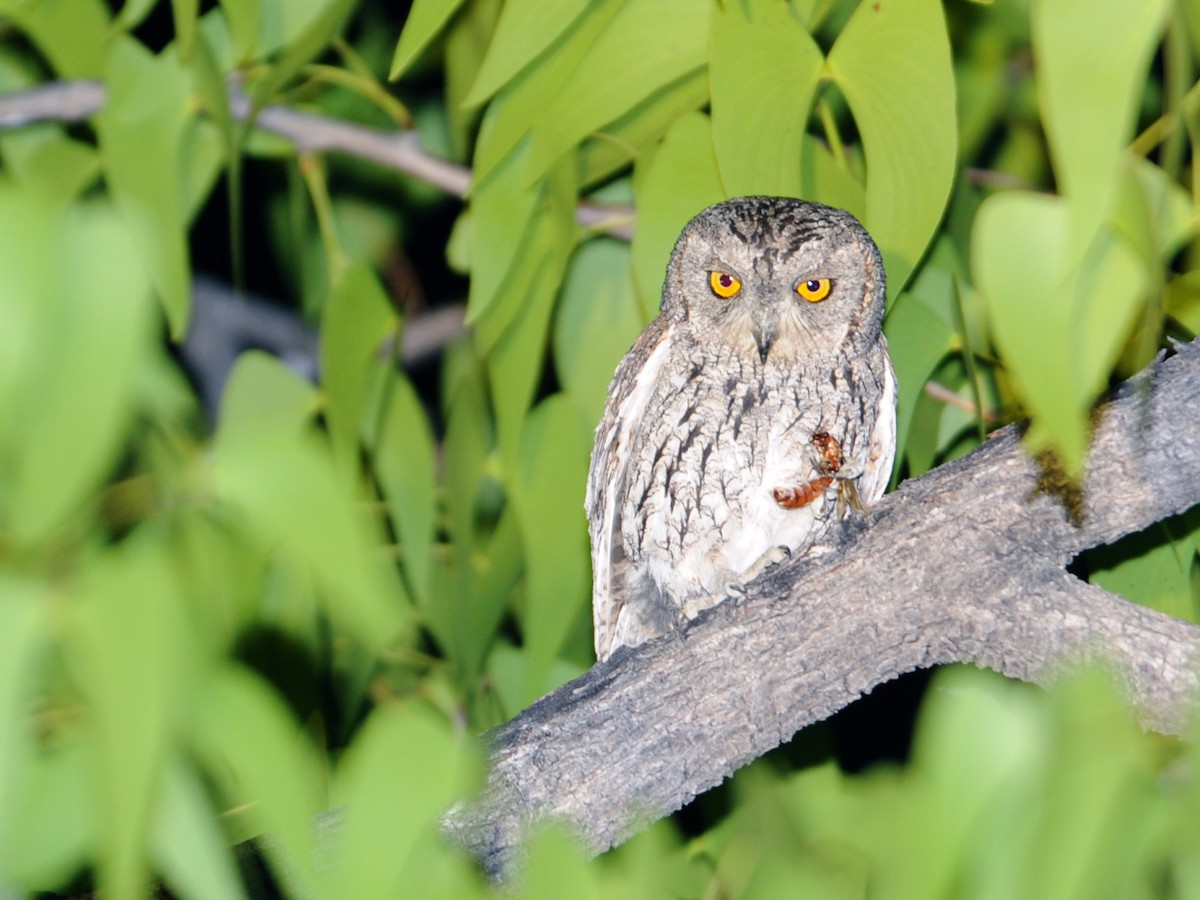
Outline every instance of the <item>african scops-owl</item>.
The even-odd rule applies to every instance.
[[[858,221],[848,212],[794,198],[741,197],[709,207],[687,223],[675,246],[667,270],[660,312],[616,368],[591,459],[586,502],[592,548],[595,649],[601,661],[621,646],[639,644],[682,624],[775,561],[807,551],[842,515],[881,496],[889,479],[895,450],[895,379],[881,327],[885,303],[884,273],[878,248]]]

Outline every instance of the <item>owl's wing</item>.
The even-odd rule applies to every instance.
[[[897,441],[896,396],[896,379],[890,359],[884,350],[882,386],[876,411],[874,427],[869,444],[866,466],[858,482],[858,494],[863,501],[869,503],[879,499],[885,491],[892,472]]]
[[[631,452],[670,343],[671,323],[660,315],[649,325],[619,364],[611,384],[604,414],[598,427],[589,472],[585,505],[588,518],[592,553],[594,641],[597,658],[604,661],[612,651],[622,609],[629,598],[614,593],[613,588],[622,584],[621,571],[630,564],[624,554],[620,519]]]

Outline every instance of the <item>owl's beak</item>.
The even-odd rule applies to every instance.
[[[751,332],[757,347],[761,362],[765,365],[770,348],[775,340],[777,329],[777,318],[767,311],[763,310],[756,315],[751,325]]]

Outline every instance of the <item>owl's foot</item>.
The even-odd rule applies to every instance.
[[[819,469],[822,475],[796,487],[783,487],[774,489],[773,496],[776,502],[785,509],[794,509],[806,506],[823,496],[825,492],[835,482],[835,477],[842,467],[844,459],[840,445],[836,438],[823,431],[814,433],[811,441],[820,454]],[[843,501],[843,489],[847,488],[853,493],[853,487],[849,482],[838,480],[839,504]],[[853,505],[857,505],[855,496]]]
[[[796,487],[782,487],[773,489],[773,497],[778,505],[786,509],[794,509],[806,506],[823,496],[825,491],[833,484],[834,478],[827,476],[823,476]]]
[[[768,569],[790,558],[792,554],[789,547],[782,545],[778,545],[770,548],[757,559],[741,576],[741,581],[727,585],[726,590],[726,597],[745,598],[747,594],[746,584],[752,581]]]
[[[835,476],[840,470],[844,462],[844,458],[838,441],[826,432],[822,431],[814,433],[811,442],[821,454],[820,470],[824,476]]]

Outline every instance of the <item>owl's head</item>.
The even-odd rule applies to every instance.
[[[662,314],[686,326],[700,341],[721,340],[740,352],[756,355],[765,364],[772,359],[791,359],[821,351],[832,352],[850,339],[860,346],[878,339],[885,303],[885,283],[881,256],[871,237],[854,217],[843,210],[791,198],[752,196],[733,199],[707,208],[690,221],[677,241],[669,264],[662,302]]]

